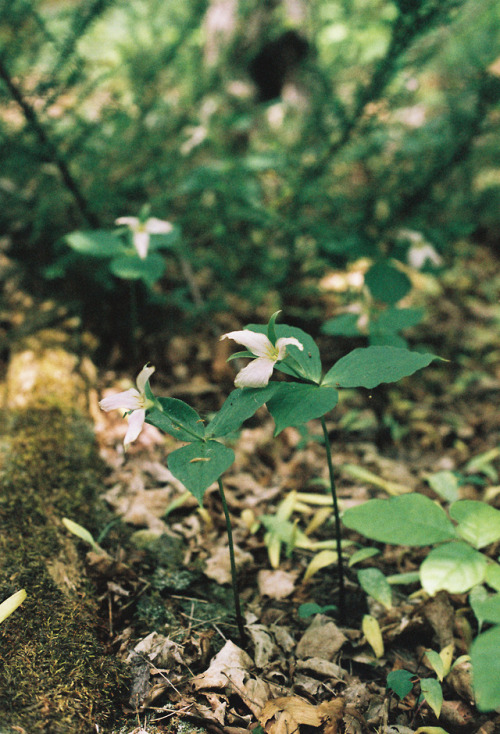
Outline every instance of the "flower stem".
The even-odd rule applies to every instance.
[[[321,420],[322,425],[330,479],[331,492],[332,496],[335,521],[336,547],[338,559],[337,564],[339,591],[339,616],[341,624],[346,624],[346,618],[345,588],[344,579],[344,572],[342,556],[341,533],[340,517],[335,482],[330,443],[324,416]]]
[[[232,531],[228,508],[221,479],[219,477],[218,482],[225,518],[228,537],[230,558],[232,585],[237,624],[238,626],[241,647],[245,649],[246,641],[246,635],[244,629],[244,624],[241,611],[237,580],[235,558]]]

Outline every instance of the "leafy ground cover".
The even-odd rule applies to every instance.
[[[117,522],[102,529],[97,548],[87,553],[87,563],[98,583],[111,646],[131,666],[130,697],[125,709],[145,732],[196,730],[239,732],[414,732],[494,732],[500,723],[495,712],[481,713],[475,706],[467,653],[479,627],[468,594],[442,591],[429,598],[414,575],[429,553],[429,546],[412,547],[371,541],[344,528],[346,546],[348,623],[340,626],[336,620],[337,591],[329,551],[321,545],[332,538],[332,519],[320,422],[285,430],[274,440],[274,423],[264,408],[229,440],[237,459],[225,476],[226,495],[232,519],[241,597],[248,637],[245,651],[239,647],[230,586],[230,565],[223,511],[215,486],[207,491],[202,510],[165,466],[168,454],[179,446],[148,424],[125,456],[122,443],[127,425],[116,412],[103,414],[96,400],[130,386],[132,374],[121,375],[109,368],[94,399],[94,416],[101,453],[111,469],[104,497],[116,513]],[[496,399],[500,385],[498,323],[498,263],[486,249],[470,249],[427,298],[428,319],[411,333],[411,341],[450,359],[386,389],[348,391],[327,421],[342,511],[366,501],[414,490],[448,507],[441,481],[461,499],[483,500],[498,508],[500,424]],[[232,387],[235,371],[212,337],[192,336],[175,337],[155,355],[157,393],[186,399],[206,418],[219,407]],[[498,556],[498,541],[484,549],[490,559]],[[389,581],[389,595],[376,584],[382,573]]]

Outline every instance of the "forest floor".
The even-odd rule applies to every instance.
[[[480,713],[474,706],[469,664],[463,661],[442,681],[443,699],[439,720],[429,705],[420,700],[420,680],[437,677],[424,652],[454,645],[454,659],[466,654],[477,628],[466,594],[426,596],[418,583],[393,586],[392,603],[384,605],[362,592],[356,576],[360,568],[379,568],[386,576],[417,571],[429,549],[376,544],[344,528],[346,547],[348,624],[341,624],[336,615],[338,584],[335,564],[306,571],[319,550],[313,544],[333,540],[333,514],[324,508],[328,492],[328,473],[320,422],[312,421],[303,428],[287,428],[275,439],[273,421],[263,407],[230,442],[237,459],[223,479],[233,527],[241,597],[248,639],[242,650],[233,612],[227,534],[217,485],[207,489],[202,509],[168,470],[168,454],[179,445],[148,424],[125,455],[122,444],[127,425],[118,412],[102,413],[97,400],[130,387],[136,374],[119,373],[110,366],[100,372],[98,389],[90,395],[100,454],[110,469],[103,497],[117,515],[97,539],[106,553],[88,552],[86,560],[100,591],[108,649],[126,661],[131,671],[130,700],[124,703],[124,723],[112,733],[193,731],[322,734],[411,734],[417,730],[437,734],[492,734],[500,729],[500,716]],[[472,247],[425,297],[426,320],[410,332],[410,341],[450,361],[438,362],[395,385],[370,390],[344,390],[338,407],[326,417],[342,509],[397,491],[393,485],[439,499],[428,480],[438,472],[454,472],[460,498],[483,499],[500,508],[500,414],[497,407],[500,384],[500,267],[490,251]],[[183,398],[205,416],[218,409],[232,387],[233,363],[226,365],[215,337],[176,336],[143,357],[157,368],[150,381],[155,395]],[[389,672],[402,669],[412,674],[413,689],[401,700],[386,687]],[[377,619],[384,646],[375,651],[362,619],[368,614]],[[322,337],[323,362],[330,367],[328,350],[352,349],[347,339],[331,348],[332,337]],[[348,559],[363,546],[373,548],[373,555],[351,566]],[[310,547],[300,548],[290,526],[305,533]],[[486,554],[498,557],[498,542]]]

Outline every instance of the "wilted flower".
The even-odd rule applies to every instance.
[[[248,387],[256,388],[266,386],[272,374],[275,364],[285,358],[287,353],[287,345],[294,345],[302,351],[304,347],[295,337],[278,338],[274,346],[270,340],[265,334],[253,332],[249,330],[240,330],[224,334],[221,339],[229,338],[246,347],[256,358],[240,371],[237,375],[234,384],[239,388]]]
[[[128,429],[124,441],[125,448],[138,437],[145,421],[146,410],[154,405],[154,402],[146,396],[145,391],[146,385],[155,368],[146,365],[139,374],[136,381],[137,389],[133,388],[109,397],[105,398],[99,402],[100,408],[105,411],[110,411],[116,409],[122,409],[130,412]]]
[[[170,233],[173,229],[173,225],[169,222],[152,217],[144,221],[136,217],[131,217],[125,216],[115,220],[115,224],[128,226],[132,230],[133,236],[133,243],[141,260],[147,257],[150,239],[150,234],[163,234]]]

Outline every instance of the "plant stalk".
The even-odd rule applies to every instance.
[[[331,493],[332,497],[335,521],[336,547],[338,557],[337,568],[338,573],[339,593],[338,605],[339,611],[339,617],[341,624],[346,624],[346,618],[345,588],[344,577],[344,572],[342,556],[341,531],[340,517],[335,482],[330,443],[326,423],[324,417],[320,417],[323,430],[326,453],[330,479]]]
[[[219,477],[218,481],[219,489],[223,507],[226,523],[228,538],[230,558],[232,585],[236,617],[239,633],[241,647],[244,649],[246,645],[246,635],[244,629],[244,624],[241,609],[238,589],[233,538],[229,512],[221,479]]]

